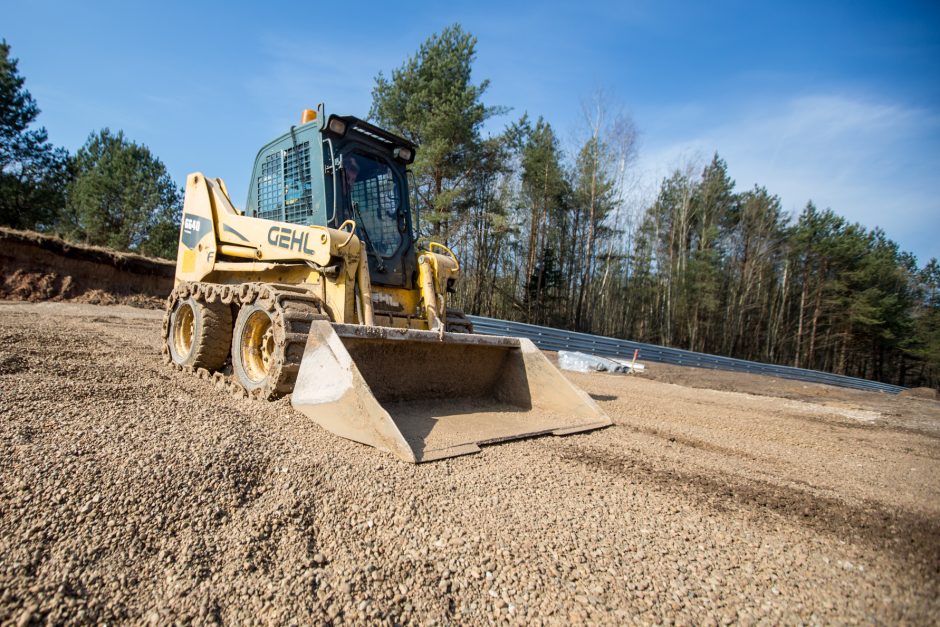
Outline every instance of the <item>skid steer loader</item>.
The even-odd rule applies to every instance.
[[[238,394],[269,400],[291,393],[292,406],[332,433],[387,451],[405,461],[419,462],[476,452],[482,444],[543,434],[565,434],[607,426],[611,421],[588,395],[574,386],[526,339],[474,335],[469,319],[446,305],[459,274],[459,262],[447,247],[435,242],[419,246],[412,222],[407,167],[415,158],[416,145],[353,116],[327,116],[322,106],[302,113],[301,123],[262,148],[255,159],[246,208],[235,209],[223,182],[195,172],[187,177],[174,289],[168,300],[163,324],[165,361]]]

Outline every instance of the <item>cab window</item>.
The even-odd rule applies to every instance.
[[[383,160],[356,151],[345,154],[343,158],[343,167],[346,191],[351,217],[356,223],[359,237],[364,240],[374,253],[385,258],[393,256],[402,244],[405,225],[401,212],[401,184],[395,171]]]

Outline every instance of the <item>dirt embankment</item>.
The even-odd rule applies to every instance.
[[[170,261],[154,259],[134,254],[69,243],[59,238],[32,232],[0,228],[0,268],[3,278],[0,288],[0,299],[32,301],[69,301],[94,304],[122,304],[148,308],[162,308],[166,295],[172,290],[175,264]]]

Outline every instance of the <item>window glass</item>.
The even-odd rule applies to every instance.
[[[375,253],[383,257],[392,257],[402,244],[404,223],[400,216],[401,198],[400,186],[395,173],[385,162],[358,152],[352,152],[343,156],[343,166],[352,219],[357,223],[357,233]]]

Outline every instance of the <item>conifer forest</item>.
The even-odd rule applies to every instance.
[[[456,24],[429,38],[401,65],[375,77],[368,119],[419,144],[413,175],[420,236],[448,244],[462,263],[455,304],[467,313],[543,325],[759,361],[827,371],[908,386],[940,386],[940,266],[936,259],[916,260],[878,227],[849,222],[834,208],[817,207],[810,199],[798,213],[786,210],[771,188],[737,186],[720,154],[679,166],[652,191],[639,194],[636,168],[640,131],[623,106],[599,92],[583,96],[583,114],[577,128],[556,129],[542,112],[522,112],[487,101],[488,81],[472,74],[477,41]],[[175,259],[182,195],[157,157],[116,130],[97,130],[74,156],[52,145],[45,130],[37,127],[38,106],[28,91],[7,43],[0,47],[0,222],[8,226],[58,233],[73,240]]]

